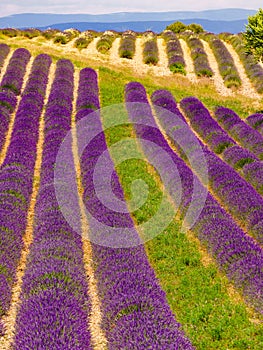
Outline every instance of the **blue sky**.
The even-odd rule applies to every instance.
[[[17,13],[24,13],[28,12],[35,13],[39,12],[52,13],[104,13],[128,11],[162,11],[199,10],[225,8],[237,8],[256,9],[263,7],[262,0],[252,0],[248,1],[234,0],[222,0],[218,1],[204,0],[182,0],[178,1],[174,0],[167,0],[163,1],[157,0],[134,0],[130,1],[124,0],[95,0],[91,1],[83,0],[45,0],[40,2],[33,0],[0,0],[0,17]]]

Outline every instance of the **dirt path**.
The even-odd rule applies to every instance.
[[[246,73],[243,65],[238,55],[234,49],[232,45],[224,41],[222,41],[230,53],[233,59],[239,75],[241,79],[242,83],[242,85],[240,89],[240,91],[243,95],[248,96],[255,99],[261,99],[262,97],[256,91],[250,81]]]
[[[205,51],[207,54],[209,64],[214,74],[212,78],[211,78],[213,81],[217,91],[222,95],[225,96],[232,96],[233,94],[233,92],[225,86],[223,79],[219,71],[218,64],[212,50],[209,45],[205,40],[201,40],[202,44],[203,43]]]
[[[108,55],[104,55],[99,52],[98,51],[96,47],[97,45],[97,43],[100,39],[100,37],[96,37],[98,38],[94,38],[91,43],[90,43],[86,49],[84,49],[81,51],[82,55],[85,55],[92,59],[97,60],[99,60],[105,62],[109,61],[109,57]]]
[[[76,104],[79,81],[79,71],[75,71],[74,76],[74,93],[73,110],[71,123],[72,131],[72,149],[76,174],[79,198],[79,204],[81,216],[82,237],[83,257],[83,261],[88,283],[88,293],[91,303],[91,312],[89,316],[89,325],[88,325],[91,335],[91,340],[94,350],[103,350],[107,349],[107,340],[101,328],[101,321],[102,317],[100,300],[99,300],[97,288],[97,283],[93,269],[92,258],[92,247],[88,238],[89,236],[89,226],[86,214],[86,209],[82,199],[82,195],[84,191],[81,178],[81,172],[78,155],[78,151],[76,127],[76,122],[75,118],[76,114]]]
[[[186,71],[186,75],[189,80],[194,83],[197,83],[198,80],[196,75],[194,71],[194,65],[192,60],[191,55],[190,49],[185,40],[181,39],[179,39],[183,52],[183,56],[185,61],[186,67],[185,66]]]
[[[80,53],[79,52],[79,51],[75,46],[74,48],[75,41],[79,38],[74,38],[74,39],[70,41],[70,42],[65,45],[63,45],[63,51],[67,53],[68,52]]]
[[[15,333],[15,324],[18,311],[20,306],[21,298],[20,299],[24,273],[25,273],[27,260],[30,250],[30,246],[33,240],[35,205],[40,183],[40,176],[42,160],[42,155],[44,140],[44,116],[45,110],[44,109],[40,118],[39,131],[39,137],[37,145],[36,161],[34,171],[33,184],[33,188],[28,211],[27,218],[27,224],[23,240],[24,245],[18,266],[17,265],[16,282],[12,289],[12,295],[10,308],[6,316],[3,317],[3,321],[6,328],[6,333],[0,340],[0,346],[1,350],[6,350],[10,349]],[[50,69],[48,85],[46,90],[45,105],[46,105],[51,88],[51,84],[54,78],[55,66],[52,64]]]

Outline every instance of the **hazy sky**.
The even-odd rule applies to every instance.
[[[129,11],[162,11],[199,10],[225,8],[237,8],[256,9],[263,7],[262,0],[252,0],[248,1],[234,0],[222,0],[218,1],[204,0],[182,0],[178,1],[174,0],[166,0],[162,1],[158,0],[134,0],[130,1],[124,0],[95,0],[91,1],[83,0],[46,0],[42,1],[28,0],[0,0],[0,17],[17,13],[35,13],[39,12],[52,13],[103,13]]]

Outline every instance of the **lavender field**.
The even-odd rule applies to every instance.
[[[1,37],[0,50],[0,349],[30,350],[35,349],[161,349],[263,349],[263,100],[261,88],[263,68],[244,57],[239,39],[226,34],[220,38],[211,34],[203,37],[176,36],[167,31],[161,38],[152,33],[145,33],[141,40],[141,65],[153,67],[153,75],[144,76],[129,66],[109,62],[118,33],[91,34],[81,41],[78,33],[70,33],[65,48],[75,38],[84,48],[62,50],[24,38]],[[138,63],[138,43],[134,32],[126,32],[119,38],[118,59]],[[232,43],[240,57],[241,70],[222,41]],[[168,75],[155,75],[164,59],[165,53]],[[98,56],[81,57],[93,44]],[[183,39],[188,46],[188,57],[181,44]],[[209,44],[214,56],[207,52],[205,42]],[[212,58],[217,64],[217,72],[213,71]],[[250,97],[246,93],[248,88],[253,89]],[[189,59],[194,70],[189,72]],[[220,82],[215,81],[220,73]]]

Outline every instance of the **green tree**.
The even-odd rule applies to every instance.
[[[187,29],[190,30],[195,33],[200,33],[204,32],[204,30],[202,26],[198,24],[194,23],[191,24],[187,26]]]
[[[166,30],[170,30],[174,32],[175,33],[180,33],[186,30],[187,26],[181,22],[180,21],[176,21],[178,22],[175,22],[171,24],[166,27]]]
[[[177,21],[167,26],[166,29],[167,30],[173,31],[175,33],[179,33],[183,32],[187,30],[189,30],[195,33],[200,33],[204,32],[204,30],[202,26],[198,24],[194,23],[190,24],[191,25],[186,25],[183,23],[179,21]]]
[[[256,60],[260,60],[263,61],[263,9],[260,8],[258,12],[254,15],[248,17],[248,23],[246,26],[246,31],[244,32],[245,46],[247,50],[248,53],[253,54],[256,59]]]

